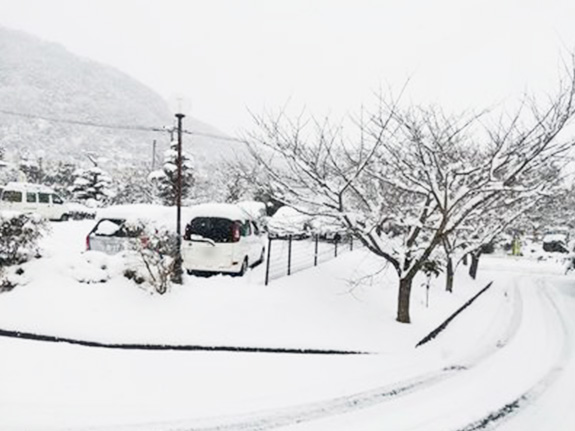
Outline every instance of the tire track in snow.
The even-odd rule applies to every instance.
[[[461,365],[453,365],[431,374],[426,375],[407,381],[400,382],[394,385],[370,390],[349,396],[341,397],[321,402],[288,408],[281,411],[272,411],[243,420],[238,420],[227,424],[208,426],[176,428],[172,431],[227,431],[240,430],[263,431],[351,412],[380,404],[399,396],[403,396],[432,386],[457,375],[461,372],[471,369],[508,344],[518,331],[523,314],[523,301],[518,288],[514,286],[512,294],[512,309],[511,318],[507,319],[505,332],[494,334],[496,341],[487,342],[485,346],[466,356],[465,361],[459,361]],[[491,327],[498,328],[497,319],[503,319],[509,314],[504,306],[497,312],[497,318],[492,320]]]
[[[499,310],[494,319],[491,320],[490,331],[498,331],[502,326],[506,327],[504,332],[495,334],[496,342],[488,341],[485,347],[474,352],[468,353],[461,362],[465,368],[469,369],[477,365],[509,344],[510,340],[514,338],[520,327],[523,316],[523,299],[519,289],[515,283],[511,295],[511,301],[513,301],[511,318],[507,319],[508,314],[504,304]],[[508,297],[508,293],[504,292],[505,296]],[[501,324],[500,319],[506,322]]]
[[[527,391],[512,401],[482,418],[467,425],[462,428],[458,428],[457,431],[473,431],[489,429],[495,429],[532,404],[546,392],[561,375],[563,370],[566,366],[573,352],[573,344],[571,330],[566,322],[562,312],[549,292],[548,286],[542,286],[544,280],[538,279],[537,284],[539,285],[537,289],[540,296],[544,296],[548,319],[556,320],[562,330],[563,341],[561,350],[555,363],[545,375],[540,379]]]
[[[276,409],[218,418],[209,418],[178,422],[162,423],[98,429],[98,430],[111,429],[118,431],[142,430],[151,431],[225,431],[243,430],[248,431],[264,431],[349,413],[375,406],[412,393],[431,387],[474,367],[506,345],[516,334],[521,322],[523,311],[523,302],[519,290],[515,287],[512,292],[512,311],[510,319],[505,305],[499,309],[490,326],[494,329],[502,327],[497,323],[499,319],[505,319],[505,330],[502,334],[493,330],[489,331],[490,340],[484,343],[475,351],[465,356],[466,359],[455,364],[411,379],[349,395],[316,402]]]

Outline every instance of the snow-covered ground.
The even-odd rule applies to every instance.
[[[11,292],[0,294],[0,329],[111,343],[331,349],[367,352],[360,355],[317,355],[188,351],[156,351],[97,348],[0,337],[0,430],[229,430],[233,429],[354,430],[464,430],[496,428],[506,430],[575,430],[575,414],[571,406],[575,398],[575,278],[566,275],[561,261],[497,257],[482,257],[479,279],[472,282],[460,267],[453,295],[443,292],[441,277],[431,285],[428,308],[422,279],[413,285],[412,325],[395,323],[396,277],[364,249],[352,252],[318,266],[264,285],[264,266],[255,267],[243,278],[220,276],[205,278],[186,276],[182,286],[175,286],[164,296],[149,293],[122,276],[120,259],[93,252],[84,253],[84,239],[94,221],[52,223],[52,234],[43,241],[44,257],[23,265],[21,284]],[[416,349],[414,345],[490,281],[495,284],[453,322],[436,339]]]

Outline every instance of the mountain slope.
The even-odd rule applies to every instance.
[[[0,112],[0,135],[0,145],[6,149],[8,160],[23,157],[79,162],[87,160],[87,154],[112,160],[119,165],[137,164],[151,161],[153,139],[158,141],[158,155],[169,144],[169,134],[110,128],[104,128],[50,121],[45,119],[69,119],[85,122],[132,127],[139,126],[160,128],[173,126],[174,118],[163,99],[149,88],[127,75],[113,68],[72,54],[60,45],[43,41],[26,33],[0,28]],[[217,140],[195,135],[192,139],[185,137],[185,144],[194,148],[186,148],[201,163],[210,163],[216,155],[230,156],[238,145],[224,140]],[[206,134],[222,135],[217,130],[190,117],[185,117],[184,128]],[[29,117],[7,115],[6,111],[29,114]]]

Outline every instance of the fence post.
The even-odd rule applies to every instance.
[[[291,275],[291,264],[292,246],[292,235],[289,235],[288,238],[288,263],[287,274],[288,276]]]
[[[318,252],[319,236],[317,233],[315,236],[315,241],[314,258],[314,266],[317,266],[318,258]]]
[[[271,255],[271,249],[272,239],[268,237],[268,246],[266,263],[265,282],[265,286],[267,286],[269,282],[270,259]]]

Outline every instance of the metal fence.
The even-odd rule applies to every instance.
[[[299,239],[289,236],[282,238],[270,238],[268,242],[265,275],[265,285],[268,285],[271,280],[277,279],[311,267],[316,266],[321,263],[332,259],[343,253],[353,250],[359,244],[353,240],[351,236],[340,239],[330,240],[322,239],[317,235],[307,238]]]

